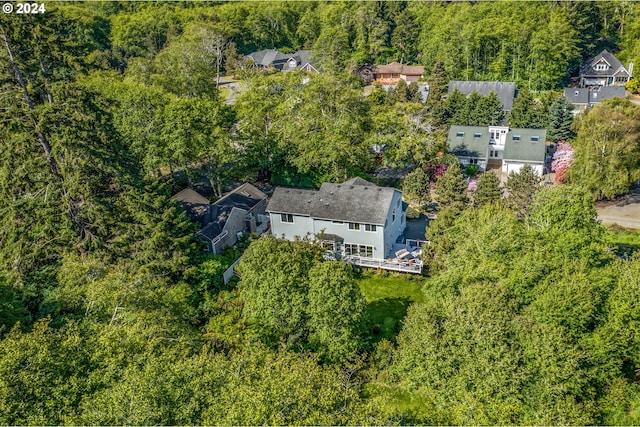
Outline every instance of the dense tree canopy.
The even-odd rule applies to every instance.
[[[615,99],[606,101],[589,111],[576,125],[578,132],[573,146],[574,150],[574,161],[569,171],[569,178],[590,190],[595,198],[612,198],[627,191],[631,185],[640,178],[640,108],[627,100]]]
[[[538,189],[530,169],[508,180],[506,203],[494,203],[501,195],[494,174],[483,174],[470,207],[462,172],[444,151],[448,123],[487,125],[503,119],[497,96],[446,94],[449,79],[514,80],[521,91],[510,119],[527,126],[550,121],[549,138],[572,138],[568,106],[541,91],[560,89],[581,62],[606,47],[623,61],[640,63],[640,9],[629,2],[319,2],[142,3],[132,2],[46,3],[46,14],[0,14],[0,160],[0,425],[182,425],[637,424],[640,402],[638,380],[640,263],[636,257],[616,257],[611,235],[596,222],[592,197],[614,197],[638,179],[638,108],[623,100],[605,102],[578,119],[569,186]],[[170,196],[205,176],[212,182],[215,197],[242,180],[310,187],[372,173],[377,163],[416,169],[404,183],[416,202],[428,201],[432,184],[440,206],[437,219],[429,224],[424,252],[431,276],[412,279],[423,291],[411,307],[404,296],[365,300],[359,270],[341,262],[323,260],[321,246],[266,237],[250,241],[239,266],[240,278],[225,284],[220,275],[241,252],[204,257],[192,223]],[[362,82],[349,72],[362,65],[395,62],[425,66],[432,93],[426,104],[417,98],[416,86],[402,84],[387,93],[379,87],[366,97]],[[277,47],[283,53],[309,48],[320,73],[253,71],[242,58],[250,52]],[[227,72],[239,77],[237,98],[217,77]],[[372,275],[375,286],[402,283],[396,275]],[[384,341],[378,334],[380,328],[394,329]],[[382,315],[375,326],[368,316],[376,310]]]

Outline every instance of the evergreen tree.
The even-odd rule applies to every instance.
[[[504,117],[504,113],[502,104],[496,93],[493,91],[488,94],[484,96],[480,103],[484,112],[485,116],[484,120],[480,126],[496,125],[500,124],[500,123]]]
[[[409,100],[409,96],[408,87],[406,81],[402,79],[400,79],[390,95],[390,99],[394,102],[406,102]]]
[[[477,189],[474,195],[473,203],[475,207],[480,207],[486,204],[496,202],[501,200],[502,192],[499,186],[500,183],[497,175],[491,172],[485,172],[480,177],[477,184]]]
[[[453,124],[464,125],[467,121],[465,114],[465,110],[467,102],[465,95],[461,93],[457,88],[453,92],[448,95],[444,107],[444,118],[448,124]]]
[[[574,117],[572,112],[573,108],[572,104],[563,96],[561,96],[551,105],[548,118],[549,122],[549,126],[547,136],[548,140],[555,142],[562,140],[572,139],[575,135],[572,129],[573,119]]]
[[[430,178],[428,173],[422,167],[418,167],[406,176],[403,182],[403,195],[409,200],[414,201],[421,205],[425,202],[430,200]]]
[[[514,128],[530,128],[533,120],[534,99],[530,91],[526,87],[518,91],[518,94],[513,103],[513,105],[509,115],[509,125]]]
[[[536,174],[532,167],[527,164],[520,169],[519,173],[511,172],[505,185],[508,195],[505,204],[515,212],[519,219],[523,219],[529,212],[531,208],[534,196],[539,188],[542,178]]]
[[[422,103],[422,98],[417,82],[412,82],[408,85],[407,92],[407,100],[412,102],[421,103]]]
[[[457,162],[450,165],[444,175],[437,181],[435,190],[440,210],[446,209],[455,212],[461,212],[464,208],[467,202],[467,184],[462,177],[461,165]]]
[[[459,118],[458,117],[459,124],[473,126],[484,126],[489,124],[486,122],[487,112],[484,107],[483,102],[483,96],[475,91],[467,96],[465,106]]]
[[[429,85],[429,104],[432,105],[440,103],[442,99],[447,93],[449,83],[449,79],[446,71],[444,67],[444,63],[440,60],[437,60],[433,67],[430,75],[427,80]]]

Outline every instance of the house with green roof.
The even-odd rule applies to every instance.
[[[453,125],[449,130],[447,142],[449,152],[457,157],[462,165],[477,164],[481,171],[498,169],[505,173],[518,172],[524,165],[529,164],[540,176],[545,172],[544,168],[546,152],[546,129],[536,129],[512,128],[505,126],[490,126],[486,127]]]

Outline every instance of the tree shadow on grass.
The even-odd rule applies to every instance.
[[[368,304],[366,310],[367,315],[366,330],[366,334],[371,344],[375,344],[383,339],[387,339],[394,340],[401,329],[403,320],[406,316],[408,307],[412,302],[408,297],[402,298],[386,298],[374,301]]]

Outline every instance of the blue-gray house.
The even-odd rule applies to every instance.
[[[420,272],[422,264],[417,255],[412,255],[405,251],[398,255],[396,242],[401,241],[406,224],[405,206],[402,202],[402,191],[388,187],[380,187],[360,178],[355,178],[340,184],[323,183],[319,190],[276,188],[267,206],[272,232],[276,237],[282,237],[288,240],[307,237],[313,240],[319,239],[336,258],[364,266],[411,272]]]

